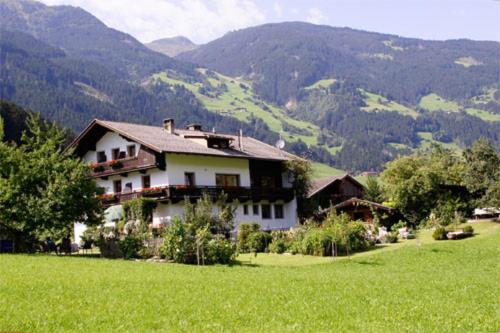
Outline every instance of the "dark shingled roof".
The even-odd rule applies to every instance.
[[[310,198],[331,184],[336,181],[341,181],[345,179],[348,179],[362,187],[364,186],[358,182],[355,178],[348,174],[344,174],[343,176],[329,176],[316,179],[312,179],[310,188],[308,192],[307,198]]]
[[[273,146],[247,136],[242,136],[243,150],[239,146],[239,137],[236,135],[232,135],[198,131],[176,129],[174,134],[168,133],[162,126],[152,126],[120,122],[107,121],[95,119],[89,125],[75,140],[69,147],[75,147],[83,140],[93,127],[100,126],[146,146],[155,151],[162,152],[208,155],[228,157],[275,160],[284,160],[299,159],[294,155],[281,150]],[[225,149],[211,148],[184,137],[184,135],[189,136],[203,137],[228,138],[232,143],[229,149]]]

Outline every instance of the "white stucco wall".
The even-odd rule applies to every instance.
[[[235,230],[237,230],[237,226],[242,223],[256,223],[260,225],[263,230],[279,230],[288,229],[294,226],[298,222],[296,212],[297,207],[295,199],[288,203],[280,202],[270,203],[271,207],[271,219],[262,219],[262,204],[268,204],[268,202],[264,201],[256,203],[259,207],[259,215],[253,215],[253,202],[242,203],[238,204],[235,214]],[[159,203],[153,214],[153,225],[164,224],[169,224],[175,216],[182,218],[184,211],[183,202],[174,204]],[[275,219],[274,206],[276,204],[282,204],[284,209],[284,217],[281,219]],[[244,215],[244,210],[243,206],[248,204],[248,215]]]
[[[240,185],[245,187],[250,186],[249,161],[245,159],[218,157],[197,155],[179,154],[167,154],[166,158],[167,170],[169,177],[170,185],[181,185],[185,183],[184,172],[195,172],[195,177],[196,185],[201,186],[216,186],[215,176],[217,173],[224,174],[238,174],[240,177]]]
[[[84,156],[84,160],[92,163],[97,161],[97,151],[105,151],[108,161],[112,160],[112,149],[118,148],[122,151],[127,152],[127,147],[133,145],[135,146],[136,155],[139,150],[139,144],[132,142],[128,141],[122,137],[115,133],[111,132],[107,132],[96,144],[96,151],[91,151],[87,152]]]

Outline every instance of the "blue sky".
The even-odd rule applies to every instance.
[[[198,43],[205,43],[217,38],[229,31],[271,22],[296,21],[303,21],[340,27],[348,27],[370,31],[396,34],[402,36],[429,39],[445,39],[468,38],[478,40],[493,40],[500,41],[500,1],[494,0],[307,0],[157,0],[42,0],[45,4],[54,5],[66,4],[81,7],[93,14],[109,26],[131,34],[143,42],[148,42],[159,38],[183,35]]]

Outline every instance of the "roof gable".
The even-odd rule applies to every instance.
[[[184,130],[177,130],[173,133],[166,132],[163,127],[117,122],[106,121],[94,119],[87,127],[70,145],[69,148],[74,147],[77,154],[81,156],[87,151],[92,149],[98,141],[108,130],[117,133],[127,139],[138,143],[158,152],[193,154],[239,158],[273,160],[285,160],[298,159],[298,157],[253,138],[244,136],[242,138],[242,147],[238,144],[240,138],[235,135],[221,134],[208,132]],[[226,138],[234,144],[228,149],[212,148],[199,144],[187,138],[194,135],[197,137],[206,138],[211,137]]]
[[[352,176],[348,174],[341,176],[332,176],[320,178],[316,179],[311,182],[311,186],[308,192],[307,198],[311,198],[313,196],[317,194],[334,183],[338,181],[348,181],[352,183],[363,190],[364,186]]]

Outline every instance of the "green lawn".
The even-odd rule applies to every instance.
[[[474,225],[479,234],[472,238],[458,241],[432,242],[429,232],[423,232],[419,241],[409,241],[356,255],[350,259],[315,258],[299,256],[259,255],[255,258],[241,257],[242,265],[201,267],[92,258],[16,255],[0,255],[0,330],[24,332],[106,332],[110,331],[133,332],[170,331],[304,332],[332,331],[345,332],[500,332],[498,296],[500,292],[499,248],[500,224],[483,223]]]

